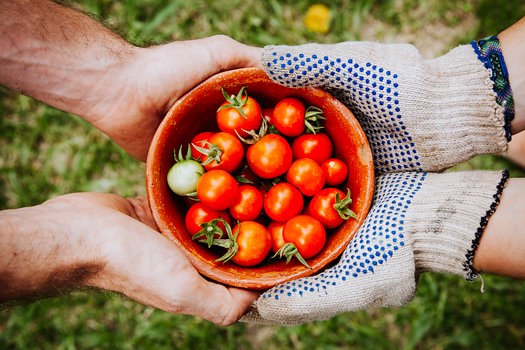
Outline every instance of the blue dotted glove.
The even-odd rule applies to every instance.
[[[346,249],[337,265],[315,276],[285,283],[277,286],[264,293],[256,302],[256,308],[243,317],[243,321],[287,325],[299,324],[315,320],[327,319],[339,313],[375,307],[403,305],[412,299],[415,291],[417,275],[422,272],[433,271],[461,275],[472,278],[472,259],[487,220],[494,211],[507,178],[507,172],[478,172],[454,172],[443,174],[416,172],[391,173],[378,177],[373,205],[364,223]]]
[[[499,153],[506,151],[507,143],[503,110],[497,103],[490,71],[481,61],[471,45],[460,46],[438,59],[424,60],[413,46],[397,44],[388,45],[368,42],[346,42],[333,45],[308,44],[296,47],[286,46],[268,46],[263,49],[262,64],[266,72],[274,81],[287,86],[318,86],[324,88],[349,107],[359,121],[367,136],[374,155],[375,169],[378,174],[402,171],[439,171],[464,161],[478,154]]]

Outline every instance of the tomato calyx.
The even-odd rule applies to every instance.
[[[308,132],[315,134],[321,131],[324,127],[323,122],[326,118],[323,115],[323,111],[319,107],[313,106],[309,106],[306,110],[305,114],[305,118],[304,122]]]
[[[352,218],[357,219],[357,216],[355,212],[348,208],[348,207],[352,202],[352,200],[350,194],[350,189],[347,189],[347,194],[342,200],[339,195],[339,191],[335,196],[335,203],[333,207],[337,212],[342,219],[347,220],[352,217]]]
[[[294,256],[306,267],[311,269],[311,268],[304,258],[303,258],[299,252],[298,248],[292,243],[286,243],[271,257],[273,258],[277,257],[281,258],[286,257],[286,264],[288,264]]]
[[[215,246],[226,248],[227,252],[222,256],[214,261],[217,262],[222,262],[223,264],[231,260],[237,253],[239,249],[237,238],[240,232],[240,228],[233,234],[231,227],[223,218],[212,219],[209,223],[204,223],[200,225],[203,229],[191,237],[194,240],[198,240],[198,242],[207,244],[208,248]],[[225,227],[227,238],[215,238],[215,235],[223,236],[223,231],[216,223],[221,222]],[[207,239],[199,239],[203,237]]]
[[[268,191],[274,186],[278,184],[283,182],[287,182],[286,180],[286,176],[280,176],[273,178],[269,179],[265,179],[261,184],[266,191]]]
[[[221,87],[222,93],[225,99],[229,104],[224,105],[220,107],[217,111],[228,108],[233,108],[237,110],[246,120],[247,118],[242,108],[245,106],[248,100],[248,95],[245,91],[247,87],[243,86],[238,92],[237,96],[233,95],[228,95],[225,90]],[[242,98],[244,93],[244,99]]]
[[[255,183],[242,175],[243,171],[250,168],[246,165],[242,167],[235,176],[234,175],[236,181],[241,184],[245,184],[252,185]]]
[[[220,218],[217,218],[205,223],[201,224],[202,229],[191,237],[193,240],[197,240],[202,243],[206,243],[209,249],[211,248],[215,241],[222,238],[223,232],[221,228],[216,223],[221,222],[226,226],[227,224],[225,220]],[[215,235],[218,235],[219,238],[215,238]],[[204,237],[206,239],[200,239]]]
[[[175,148],[173,154],[175,163],[184,162],[182,161],[191,160],[196,160],[192,157],[191,148],[188,144],[188,149],[185,156],[182,154],[182,145],[179,147],[178,154],[176,149]]]
[[[230,225],[225,221],[221,219],[225,227],[228,238],[222,239],[213,239],[213,245],[219,246],[227,249],[227,252],[221,257],[215,260],[215,262],[221,262],[224,264],[229,261],[237,254],[239,250],[239,246],[237,242],[237,238],[239,234],[240,230],[240,224],[235,234],[233,234]]]
[[[204,145],[208,145],[208,148],[206,148],[200,147],[194,144],[191,145],[196,149],[196,150],[205,155],[206,155],[207,159],[203,162],[202,163],[203,166],[211,163],[215,160],[218,165],[221,161],[221,157],[223,153],[223,151],[218,145],[209,143],[207,140]]]
[[[236,129],[235,132],[240,141],[244,142],[243,143],[251,145],[256,143],[265,136],[268,132],[268,125],[267,121],[263,118],[262,119],[261,126],[257,132],[254,130],[250,130],[240,129],[243,131],[248,134],[249,138],[245,138],[241,137],[237,131]]]

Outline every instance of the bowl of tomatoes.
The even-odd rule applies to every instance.
[[[340,256],[363,222],[371,204],[374,186],[374,175],[372,154],[364,132],[351,112],[340,102],[322,89],[310,87],[290,88],[274,83],[260,68],[245,68],[217,74],[195,87],[174,104],[161,123],[152,141],[147,159],[146,178],[148,202],[159,231],[184,251],[190,261],[201,274],[217,282],[241,288],[263,290],[284,282],[313,274],[324,268]],[[333,216],[334,204],[338,212],[338,216]]]

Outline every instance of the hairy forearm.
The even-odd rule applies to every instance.
[[[111,86],[125,87],[121,72],[125,69],[128,59],[133,55],[135,48],[88,16],[46,0],[8,0],[0,2],[0,78],[0,83],[55,107],[81,116],[92,122],[101,117],[104,112],[96,107],[104,104],[104,99],[116,99],[123,95],[123,91],[112,91]]]
[[[525,178],[511,178],[504,190],[501,197],[501,201],[495,212],[489,221],[481,240],[474,259],[474,268],[480,271],[517,278],[525,279],[525,262],[523,257],[525,256],[525,215]]]
[[[525,129],[525,66],[524,62],[525,52],[525,17],[499,35],[501,46],[508,72],[510,84],[512,89],[515,108],[515,118],[511,125],[513,134]]]
[[[10,300],[36,296],[56,294],[58,290],[84,284],[91,277],[103,268],[103,264],[97,261],[81,230],[72,231],[66,235],[64,229],[67,225],[64,218],[58,215],[49,215],[51,206],[56,206],[52,203],[33,207],[0,211],[0,244],[2,251],[0,259],[0,301]]]

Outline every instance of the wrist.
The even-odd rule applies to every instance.
[[[92,239],[87,239],[89,233],[68,227],[67,220],[61,214],[65,211],[61,204],[50,201],[38,206],[8,210],[0,212],[0,238],[4,252],[0,258],[0,265],[3,287],[0,293],[0,300],[8,300],[40,295],[54,294],[57,290],[77,287],[84,284],[87,280],[100,271],[103,265],[96,255],[96,250],[91,245]]]

